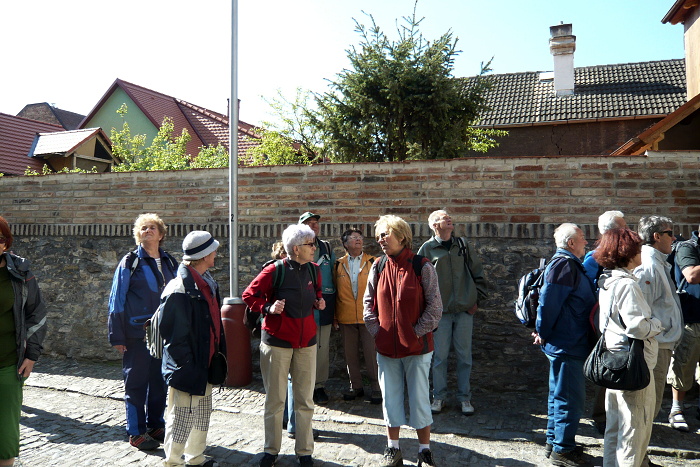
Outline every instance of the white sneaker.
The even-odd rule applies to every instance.
[[[473,406],[471,405],[470,401],[462,401],[461,406],[461,410],[464,415],[473,415],[475,410]]]
[[[434,399],[430,406],[431,410],[431,412],[436,414],[441,412],[444,406],[444,400],[438,399]]]

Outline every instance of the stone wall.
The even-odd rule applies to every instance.
[[[372,238],[372,224],[380,214],[393,213],[406,218],[412,225],[415,249],[431,235],[426,224],[428,212],[445,206],[455,217],[458,234],[466,234],[475,244],[484,264],[491,296],[476,317],[474,335],[474,387],[486,390],[523,389],[546,383],[546,361],[512,313],[517,278],[554,252],[552,233],[557,224],[568,220],[580,224],[591,244],[595,238],[597,215],[608,209],[623,209],[632,225],[643,214],[659,213],[672,216],[685,236],[696,227],[700,210],[700,189],[696,188],[700,156],[696,153],[658,153],[648,157],[609,157],[492,159],[488,158],[382,164],[340,164],[316,166],[258,167],[239,169],[239,295],[257,272],[284,228],[308,208],[322,215],[321,238],[331,239],[338,255],[343,253],[337,236],[349,226],[358,226],[366,233],[369,253],[380,253]],[[214,273],[225,297],[230,294],[229,277],[227,170],[210,169],[178,172],[82,174],[0,178],[1,214],[10,222],[16,239],[13,251],[30,259],[48,305],[50,330],[45,343],[47,353],[79,359],[118,359],[107,341],[107,302],[114,271],[122,255],[134,248],[130,225],[140,212],[157,211],[170,227],[164,247],[179,259],[182,238],[192,229],[208,229],[223,242]],[[344,372],[338,334],[334,335],[332,374],[340,377]]]

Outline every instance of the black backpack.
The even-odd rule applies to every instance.
[[[561,255],[554,255],[544,266],[532,270],[520,278],[517,285],[518,296],[514,303],[514,311],[516,316],[522,324],[529,328],[534,328],[537,316],[537,311],[539,304],[540,289],[544,283],[544,272],[546,268],[554,259],[565,257]]]
[[[252,310],[246,306],[244,317],[244,323],[254,337],[260,338],[263,318],[262,314]],[[273,299],[277,295],[277,291],[283,282],[285,275],[285,268],[283,258],[278,260],[271,260],[266,262],[261,269],[263,269],[269,265],[274,263],[275,267],[273,274]],[[314,287],[316,287],[317,275],[316,266],[311,262],[306,263],[306,264],[310,271]]]
[[[420,281],[421,275],[422,268],[424,263],[428,261],[424,256],[419,255],[415,254],[412,260],[412,263],[415,275],[417,276]],[[377,268],[377,277],[379,278],[386,264],[387,260],[387,256],[381,256],[377,262],[376,270]]]

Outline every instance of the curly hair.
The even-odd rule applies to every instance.
[[[375,223],[375,232],[381,228],[388,230],[396,236],[402,247],[411,247],[412,239],[412,232],[408,223],[400,217],[393,215],[382,215]]]
[[[631,260],[635,258],[641,252],[642,240],[640,236],[635,232],[627,228],[622,229],[611,229],[606,231],[597,242],[593,257],[597,263],[607,269],[614,269],[627,267]]]

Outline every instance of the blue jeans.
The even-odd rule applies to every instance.
[[[585,400],[585,382],[583,372],[584,359],[564,355],[554,356],[546,354],[550,362],[548,408],[547,442],[551,444],[555,452],[569,452],[575,448],[575,437],[584,408]]]
[[[434,352],[432,368],[433,374],[433,393],[434,399],[447,399],[447,377],[448,357],[451,346],[453,346],[457,360],[457,402],[471,401],[470,377],[472,366],[472,342],[473,316],[465,312],[443,314],[437,330],[433,332],[434,342]]]

